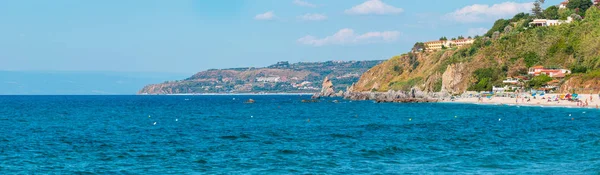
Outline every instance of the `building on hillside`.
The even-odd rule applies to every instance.
[[[542,66],[536,66],[529,68],[528,74],[533,76],[546,75],[553,78],[564,78],[566,75],[571,73],[571,71],[567,69],[553,69],[545,68]]]
[[[593,3],[595,5],[599,5],[600,4],[600,0],[594,0]]]
[[[559,9],[563,9],[567,8],[567,6],[569,2],[569,0],[566,0],[562,2],[558,5]]]
[[[514,85],[518,84],[520,79],[518,78],[509,77],[505,80],[503,80],[504,85],[505,84],[509,84]]]
[[[281,61],[279,62],[278,62],[275,64],[268,67],[269,68],[289,68],[290,66],[289,62],[287,61]]]
[[[543,86],[540,90],[542,90],[546,92],[550,92],[555,91],[558,89],[559,89],[560,81],[558,80],[552,80],[552,81],[545,83],[547,84]]]
[[[449,41],[453,43],[450,43],[458,47],[461,47],[465,45],[469,45],[474,43],[474,39],[456,39],[458,40]]]
[[[424,43],[426,47],[426,50],[441,50],[443,45],[445,48],[445,41],[441,41],[441,40],[439,41],[432,41],[426,42]]]
[[[257,77],[256,80],[258,82],[280,82],[281,78],[279,77]]]
[[[460,47],[474,43],[474,39],[459,39],[455,40],[442,40],[425,42],[424,45],[425,43],[426,50],[430,51],[441,50],[443,47],[448,48],[456,47]]]
[[[529,24],[530,27],[535,26],[544,27],[553,26],[557,26],[566,23],[570,23],[574,20],[570,17],[568,17],[567,20],[558,20],[540,19],[535,19],[531,22]]]

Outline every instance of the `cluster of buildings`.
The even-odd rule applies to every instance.
[[[542,75],[546,75],[552,78],[564,78],[566,75],[571,73],[571,71],[567,69],[555,69],[545,68],[542,66],[536,66],[529,68],[528,73],[530,75],[537,76]]]
[[[550,91],[557,89],[561,79],[567,75],[571,73],[571,71],[567,69],[546,68],[542,66],[535,66],[528,69],[528,75],[534,77],[542,75],[546,75],[554,79],[548,83],[539,90]],[[503,81],[504,87],[493,87],[493,92],[501,92],[507,90],[514,90],[523,89],[523,83],[528,78],[524,76],[518,76],[516,77],[509,77]]]
[[[424,44],[427,51],[433,51],[440,50],[444,48],[462,47],[463,46],[471,44],[474,42],[474,39],[469,38],[467,39],[445,40],[441,40],[425,42]]]
[[[258,82],[262,82],[264,83],[269,82],[274,83],[279,82],[281,81],[281,77],[277,77],[279,76],[275,77],[257,77],[256,80]]]

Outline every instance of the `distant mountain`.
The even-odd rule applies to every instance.
[[[245,68],[215,69],[200,72],[184,80],[169,81],[159,84],[154,84],[146,86],[137,93],[139,94],[173,94],[196,93],[312,93],[320,91],[322,81],[325,77],[329,77],[335,85],[336,90],[343,90],[359,79],[360,75],[372,67],[382,62],[379,59],[374,61],[339,61],[290,63],[286,62],[282,62],[263,68],[257,68],[249,67]]]
[[[137,72],[107,72],[63,71],[0,71],[0,95],[116,95],[135,94],[140,87],[150,83],[162,82],[166,79],[177,79],[187,77],[182,73],[159,73]]]

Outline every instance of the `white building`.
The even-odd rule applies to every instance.
[[[567,8],[567,4],[569,3],[569,0],[566,0],[562,2],[558,5],[559,9],[562,9]]]
[[[519,83],[519,79],[517,78],[512,78],[510,77],[505,80],[503,80],[503,83],[506,84],[517,84]]]
[[[567,20],[557,20],[539,19],[535,19],[531,22],[529,24],[530,28],[532,26],[539,26],[543,27],[554,26],[560,25],[566,23],[570,23],[574,20],[570,17],[568,17]]]
[[[257,76],[256,81],[261,82],[280,82],[280,79],[282,78],[278,77],[258,77]]]

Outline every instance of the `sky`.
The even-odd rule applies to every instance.
[[[498,18],[511,18],[516,13],[530,11],[533,0],[437,0],[419,1],[397,0],[172,0],[104,0],[100,1],[62,0],[43,1],[35,0],[0,0],[0,71],[91,71],[191,73],[214,68],[249,67],[265,67],[278,61],[305,62],[336,60],[366,60],[385,59],[407,52],[415,42],[435,40],[442,36],[454,37],[459,35],[470,36],[485,33]],[[557,5],[561,0],[547,0],[544,6]]]

